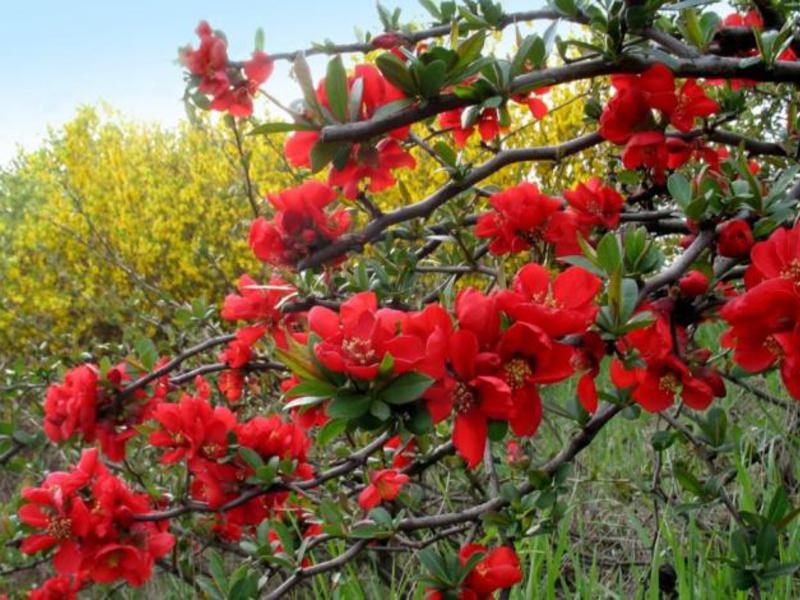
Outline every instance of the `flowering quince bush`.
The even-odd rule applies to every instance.
[[[379,5],[385,32],[344,46],[327,43],[302,51],[266,54],[260,32],[252,56],[241,63],[229,58],[226,37],[203,21],[198,27],[199,45],[180,51],[187,74],[187,103],[226,113],[254,136],[286,134],[283,153],[299,182],[267,197],[250,225],[248,244],[264,269],[243,275],[222,303],[221,319],[239,328],[166,357],[146,343],[114,367],[111,357],[74,367],[45,392],[42,427],[48,438],[77,460],[68,470],[46,474],[20,490],[13,546],[52,565],[52,577],[30,592],[32,598],[73,597],[95,585],[146,585],[157,568],[212,598],[284,597],[334,577],[343,597],[357,597],[357,574],[374,567],[391,580],[383,559],[400,555],[405,571],[422,567],[425,575],[403,588],[417,597],[481,599],[523,594],[516,584],[535,585],[521,554],[532,538],[553,532],[566,512],[570,466],[618,415],[655,424],[654,506],[673,509],[678,493],[691,495],[686,513],[705,508],[726,524],[722,553],[730,588],[761,593],[798,569],[796,540],[786,530],[799,511],[791,488],[733,498],[726,487],[738,476],[729,456],[737,445],[728,417],[730,387],[743,386],[759,400],[793,411],[792,401],[756,386],[757,376],[777,373],[787,396],[800,401],[800,243],[796,85],[800,78],[792,18],[768,2],[755,2],[748,13],[718,14],[703,3],[554,1],[548,8],[512,14],[493,1],[425,2],[433,23],[414,27]],[[515,134],[523,127],[548,125],[555,88],[588,79],[585,133],[552,146],[516,147]],[[511,164],[553,163],[601,147],[608,169],[559,189],[548,189],[532,173],[503,189],[480,184]],[[447,178],[440,189],[385,212],[379,197],[423,161],[433,161]],[[289,61],[302,98],[286,108],[268,94],[274,61]],[[785,110],[757,140],[738,131],[763,93]],[[670,468],[677,489],[668,496],[660,486],[663,452],[684,448]],[[285,121],[256,121],[261,97],[289,113]],[[509,57],[491,48],[491,40],[512,27],[517,35]],[[538,444],[545,425],[557,433],[558,448],[545,454]],[[326,55],[326,74],[315,83],[306,58]],[[523,34],[523,22],[548,21],[545,32]]]

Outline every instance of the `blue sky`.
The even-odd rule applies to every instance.
[[[293,50],[327,38],[337,42],[354,41],[353,26],[375,32],[380,30],[374,0],[127,0],[27,0],[4,3],[0,29],[0,54],[4,80],[0,116],[0,166],[14,156],[18,144],[32,149],[46,132],[48,125],[57,126],[70,119],[77,106],[105,101],[129,117],[174,125],[184,114],[180,100],[183,89],[182,74],[175,62],[178,47],[195,41],[194,27],[202,17],[228,34],[231,57],[245,57],[252,49],[254,31],[262,26],[266,34],[266,52]],[[284,62],[275,72],[267,87],[281,99],[297,97],[295,85],[290,79]],[[401,7],[405,18],[424,20],[426,14],[416,0],[383,0],[386,7]],[[503,0],[507,11],[537,8],[545,3],[541,0]]]

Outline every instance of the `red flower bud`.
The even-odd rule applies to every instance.
[[[749,225],[745,220],[739,219],[729,221],[722,225],[718,238],[717,247],[718,253],[722,256],[736,258],[747,256],[754,243],[754,238]]]
[[[707,276],[701,272],[696,270],[691,270],[679,280],[679,287],[682,294],[690,298],[702,295],[708,290],[709,284],[709,280]]]
[[[379,35],[372,39],[370,43],[373,48],[390,49],[404,45],[407,41],[405,37],[398,33],[391,32]]]

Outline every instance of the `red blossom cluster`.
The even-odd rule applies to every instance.
[[[309,181],[297,187],[288,189],[280,193],[268,196],[269,201],[275,209],[275,214],[271,220],[260,217],[254,220],[251,226],[249,244],[258,259],[277,267],[293,267],[298,261],[331,242],[347,231],[350,225],[350,217],[347,211],[340,208],[328,213],[325,209],[335,201],[337,195],[329,186],[315,181]]]
[[[778,366],[787,390],[795,398],[800,400],[800,299],[800,225],[796,225],[791,229],[779,228],[767,240],[754,245],[750,254],[750,264],[744,276],[746,291],[729,301],[719,313],[731,327],[723,338],[723,345],[734,349],[734,360],[746,370],[754,373]]]
[[[102,451],[113,461],[123,461],[127,441],[136,435],[135,426],[148,419],[154,407],[166,395],[167,387],[163,381],[156,386],[153,395],[149,396],[142,390],[137,390],[123,399],[120,395],[125,383],[131,381],[128,364],[122,363],[110,369],[101,380],[97,365],[88,363],[67,371],[63,383],[49,385],[44,405],[44,431],[53,442],[67,441],[78,433],[87,444],[99,440]]]
[[[580,254],[578,235],[587,238],[596,227],[604,230],[616,227],[624,201],[621,195],[612,188],[604,186],[600,178],[591,178],[587,182],[578,184],[575,189],[565,191],[566,206],[561,200],[541,193],[535,184],[523,183],[492,195],[489,202],[493,210],[480,216],[476,224],[475,233],[477,237],[490,239],[489,250],[496,255],[526,251],[541,243],[552,245],[557,256]]]
[[[308,479],[313,475],[311,467],[306,461],[310,442],[303,430],[292,423],[285,423],[278,416],[264,417],[258,416],[244,422],[239,422],[236,415],[225,406],[212,406],[210,402],[210,388],[201,376],[196,381],[197,394],[193,396],[185,394],[178,403],[162,403],[154,410],[153,417],[159,428],[150,434],[149,441],[152,446],[166,450],[161,456],[161,464],[170,464],[183,460],[193,475],[191,492],[195,499],[205,502],[212,508],[218,508],[238,497],[255,473],[255,468],[236,451],[240,448],[246,448],[256,453],[265,464],[275,457],[281,461],[292,461],[292,471],[283,474],[292,479]],[[224,513],[216,529],[228,538],[237,539],[241,536],[243,527],[257,525],[271,514],[288,497],[286,492],[271,492],[257,497]]]
[[[629,368],[618,359],[611,361],[610,372],[612,383],[622,389],[630,389],[633,400],[649,412],[660,412],[672,406],[678,397],[693,410],[706,410],[715,397],[724,397],[726,393],[724,383],[717,372],[706,364],[710,354],[706,349],[688,350],[685,328],[671,321],[670,311],[660,311],[660,306],[652,305],[641,309],[649,308],[656,317],[654,323],[648,327],[633,331],[618,341],[618,351],[628,360]]]
[[[398,140],[402,140],[409,136],[410,127],[402,127],[392,131],[389,136],[376,141],[353,144],[348,153],[342,160],[335,159],[329,174],[328,183],[332,186],[341,188],[344,197],[351,200],[358,197],[363,188],[373,193],[382,191],[394,185],[396,181],[393,172],[396,168],[416,168],[416,161],[410,153],[403,149]],[[371,65],[358,65],[348,81],[351,97],[356,82],[360,81],[361,97],[356,116],[357,120],[367,120],[380,108],[405,97],[403,93],[386,80],[377,68]],[[295,167],[312,168],[312,150],[319,140],[319,131],[298,131],[287,138],[284,149],[287,160]],[[317,103],[330,110],[323,78],[317,88]]]
[[[502,546],[489,550],[483,545],[472,543],[463,547],[459,553],[459,560],[462,566],[467,565],[471,557],[479,553],[482,557],[479,562],[472,567],[457,590],[459,600],[491,600],[494,596],[494,592],[512,587],[521,581],[523,576],[519,560],[513,548],[506,546]],[[447,597],[450,590],[429,589],[425,600],[442,600]]]
[[[212,97],[209,107],[213,110],[226,111],[234,117],[249,117],[253,111],[253,99],[259,87],[267,81],[273,70],[273,61],[263,51],[254,51],[251,58],[240,67],[229,62],[227,54],[227,44],[225,39],[213,31],[207,22],[201,21],[196,30],[200,43],[199,48],[186,47],[180,53],[180,60],[192,75],[199,93]]]
[[[322,367],[361,382],[391,379],[414,370],[434,380],[423,396],[435,423],[454,413],[453,441],[459,454],[474,468],[482,459],[490,421],[506,421],[517,436],[531,436],[537,431],[542,412],[537,385],[559,382],[578,372],[583,376],[579,391],[587,410],[595,410],[598,396],[593,384],[603,347],[588,336],[585,344],[576,348],[557,340],[565,336],[586,334],[598,311],[594,298],[602,286],[600,279],[579,267],[572,267],[554,278],[542,265],[529,264],[515,277],[513,289],[486,295],[470,288],[459,293],[455,306],[456,326],[445,308],[433,303],[421,311],[407,312],[378,307],[375,294],[368,292],[354,295],[336,311],[316,306],[308,313],[309,328],[319,339],[313,350]],[[508,326],[501,328],[501,315],[505,315]]]
[[[708,97],[702,87],[692,79],[687,79],[676,93],[673,73],[665,65],[655,64],[639,75],[611,75],[611,82],[616,91],[615,95],[609,100],[600,118],[600,134],[609,141],[625,146],[622,155],[623,164],[628,170],[643,167],[652,169],[655,183],[663,183],[665,170],[670,166],[670,145],[663,131],[668,123],[681,132],[690,132],[696,119],[709,116],[721,110],[717,102]],[[677,151],[683,152],[687,142],[672,138]],[[654,119],[653,110],[659,111],[663,117],[660,121]]]
[[[123,579],[133,586],[140,586],[149,578],[155,561],[169,552],[174,543],[174,537],[167,532],[166,522],[158,523],[136,521],[134,516],[150,512],[151,504],[147,495],[132,492],[122,480],[112,475],[100,461],[97,450],[85,450],[79,463],[70,472],[54,472],[47,476],[41,486],[22,490],[23,503],[18,512],[21,522],[38,531],[23,539],[21,551],[30,555],[55,548],[53,563],[60,577],[48,583],[39,597],[65,590],[68,596],[86,580],[105,584]]]
[[[438,118],[438,123],[441,128],[452,133],[457,148],[464,148],[471,137],[477,132],[483,142],[491,142],[501,134],[508,131],[508,125],[503,125],[497,108],[484,108],[478,111],[461,108],[458,108],[441,113]],[[548,114],[549,108],[540,97],[550,91],[549,87],[538,88],[527,94],[518,95],[513,97],[514,102],[526,105],[534,117],[539,120]]]
[[[280,304],[295,293],[295,288],[276,275],[272,276],[267,285],[260,285],[248,275],[242,275],[238,282],[238,294],[230,294],[225,298],[221,314],[223,319],[231,321],[246,321],[252,324],[239,329],[235,335],[235,339],[228,343],[227,347],[220,355],[220,360],[232,368],[222,373],[218,380],[218,386],[231,403],[241,397],[246,380],[240,369],[248,364],[253,355],[253,346],[265,335],[269,335],[278,347],[283,348],[287,346],[287,334],[292,334],[291,329],[296,323],[299,317],[295,315],[285,315],[280,310]]]

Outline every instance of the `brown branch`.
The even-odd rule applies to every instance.
[[[283,596],[305,579],[340,567],[356,556],[367,546],[370,541],[369,539],[363,539],[358,541],[340,555],[327,561],[307,567],[300,567],[287,579],[274,590],[265,596],[265,600],[275,600]]]
[[[285,60],[292,61],[299,55],[307,56],[358,53],[366,54],[377,49],[371,42],[356,42],[354,43],[316,45],[308,49],[285,52],[277,52],[269,55],[272,60]],[[532,10],[512,13],[503,16],[495,27],[497,31],[517,23],[544,20],[568,19],[558,11],[548,10]],[[449,35],[452,30],[452,25],[448,23],[413,32],[390,32],[400,35],[409,46],[425,40]],[[583,22],[580,18],[569,19],[578,22]],[[233,62],[232,65],[240,65],[241,63]]]
[[[600,431],[609,421],[627,406],[622,404],[609,404],[600,409],[597,413],[571,441],[565,448],[539,469],[549,476],[554,475],[558,468],[567,463],[571,462],[581,451],[587,447]],[[407,518],[400,521],[395,528],[400,531],[411,531],[426,528],[436,528],[449,526],[478,519],[484,514],[501,509],[508,504],[508,500],[498,497],[462,511],[429,516]],[[534,491],[534,485],[527,483],[519,488],[520,495],[524,495]]]
[[[245,492],[237,498],[219,507],[212,507],[205,503],[189,502],[164,511],[135,515],[134,519],[140,521],[159,521],[177,517],[193,512],[210,513],[224,513],[244,504],[257,497],[270,493],[282,491],[288,491],[294,488],[305,490],[314,488],[330,480],[350,472],[365,463],[369,456],[382,447],[391,436],[392,432],[385,432],[362,449],[354,453],[340,464],[325,471],[311,479],[292,483],[291,486],[280,482],[263,487],[255,487]]]
[[[675,260],[671,265],[645,282],[640,294],[640,301],[656,290],[675,281],[680,278],[683,274],[707,247],[713,242],[715,235],[714,230],[704,230],[699,233],[695,239],[682,255]]]
[[[363,141],[388,132],[394,129],[421,121],[452,109],[478,104],[481,100],[459,97],[454,94],[445,94],[434,100],[402,110],[384,118],[323,127],[319,138],[324,142],[348,141],[352,142]],[[601,59],[543,69],[515,77],[508,88],[511,95],[546,85],[560,84],[618,73],[639,73],[660,61],[639,56],[626,55],[613,62]],[[759,64],[744,66],[741,59],[713,56],[704,56],[697,58],[678,58],[673,72],[679,77],[728,77],[747,78],[762,82],[795,82],[800,80],[800,64],[781,60],[773,66]]]

